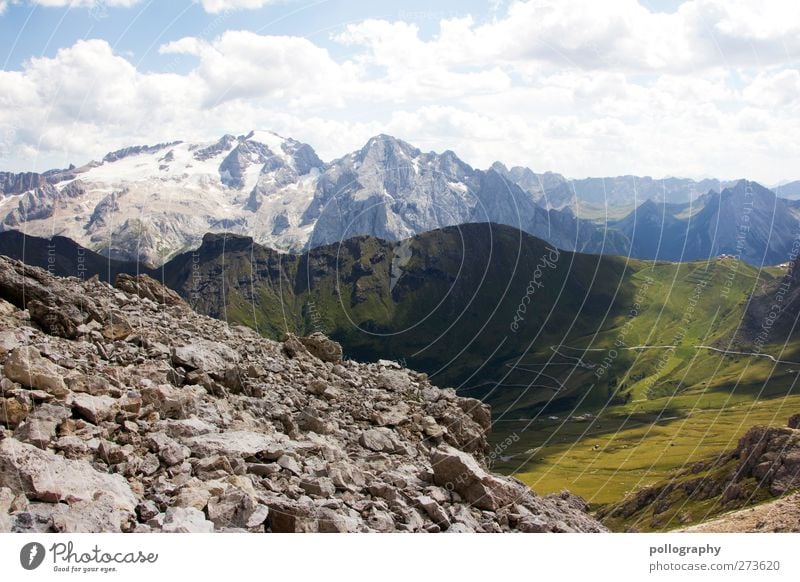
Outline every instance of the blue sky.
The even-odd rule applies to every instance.
[[[424,149],[452,149],[472,165],[483,167],[495,160],[578,176],[624,174],[734,178],[744,175],[769,183],[796,178],[800,115],[800,9],[794,0],[699,0],[606,0],[407,1],[203,0],[0,0],[0,157],[0,170],[43,169],[96,159],[109,150],[128,145],[173,139],[211,140],[224,133],[244,133],[254,128],[270,129],[308,142],[327,160],[357,148],[375,133],[392,133]]]
[[[481,0],[405,0],[401,4],[394,0],[375,0],[368,2],[349,0],[284,1],[266,5],[257,9],[209,13],[195,0],[151,0],[128,7],[109,7],[100,3],[97,7],[43,6],[21,2],[9,4],[0,22],[0,55],[5,68],[17,69],[30,57],[55,55],[58,48],[71,45],[82,38],[104,38],[121,53],[127,55],[144,70],[157,70],[170,60],[154,52],[154,43],[161,43],[196,34],[200,31],[219,31],[223,29],[242,29],[264,34],[295,35],[311,38],[321,45],[337,51],[337,44],[329,42],[329,36],[350,22],[357,22],[368,18],[411,21],[418,25],[423,36],[430,36],[436,33],[441,18],[470,14],[481,20],[491,19],[502,11],[503,2],[491,3]],[[673,0],[651,0],[641,3],[655,11],[674,12],[681,2]]]
[[[158,70],[172,59],[157,54],[158,44],[203,32],[218,33],[226,29],[247,30],[263,34],[304,36],[336,51],[337,45],[328,38],[350,22],[357,22],[369,18],[412,21],[418,24],[423,35],[435,33],[440,19],[450,16],[470,14],[482,19],[491,18],[496,11],[486,2],[479,0],[446,0],[433,3],[428,0],[407,0],[401,3],[390,0],[363,2],[348,0],[285,1],[266,5],[258,9],[230,11],[216,14],[207,12],[200,3],[190,0],[150,0],[127,7],[52,7],[31,5],[26,3],[10,4],[0,22],[0,54],[7,68],[19,68],[25,60],[33,56],[53,56],[59,47],[68,46],[83,38],[104,38],[120,53],[127,55],[144,70]]]

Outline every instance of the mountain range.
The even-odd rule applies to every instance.
[[[608,209],[629,209],[649,199],[669,204],[680,204],[690,202],[711,191],[718,192],[727,187],[734,185],[737,181],[722,181],[715,179],[705,179],[697,181],[687,178],[668,177],[661,179],[631,175],[611,177],[592,177],[580,179],[570,179],[560,174],[551,172],[537,173],[529,168],[516,166],[509,169],[500,162],[495,162],[491,167],[512,182],[532,194],[537,203],[548,208],[570,208],[576,213],[590,214]]]
[[[100,161],[42,173],[0,173],[0,228],[44,237],[65,236],[107,257],[158,265],[198,245],[207,232],[230,232],[251,237],[259,244],[295,253],[365,234],[393,242],[443,227],[484,221],[512,226],[564,250],[662,260],[680,260],[734,254],[755,265],[784,263],[800,227],[800,206],[753,182],[624,176],[573,180],[552,172],[538,173],[523,167],[507,168],[499,162],[484,170],[472,168],[452,152],[424,152],[403,141],[387,135],[373,137],[359,150],[324,163],[310,145],[266,131],[253,131],[241,136],[228,135],[209,143],[168,142],[151,146],[132,146],[108,154]]]

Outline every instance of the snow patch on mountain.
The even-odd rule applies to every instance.
[[[93,162],[75,170],[67,179],[0,200],[0,229],[16,228],[37,236],[65,235],[88,247],[117,258],[136,259],[158,264],[199,243],[204,233],[227,231],[253,235],[257,242],[285,250],[300,250],[305,244],[313,225],[300,223],[302,215],[313,197],[317,181],[325,166],[309,146],[268,131],[258,131],[239,137],[227,135],[214,142],[194,143],[175,142],[153,146],[136,146],[108,154],[101,162]],[[79,196],[60,196],[60,192],[77,182],[83,189]]]

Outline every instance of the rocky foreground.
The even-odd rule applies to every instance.
[[[606,529],[585,513],[585,502],[569,494],[540,498],[519,481],[489,473],[483,461],[491,418],[487,406],[431,385],[426,376],[387,362],[366,364],[343,360],[340,346],[319,334],[275,343],[247,329],[195,314],[177,295],[146,276],[119,275],[116,289],[98,280],[61,279],[0,256],[0,532],[201,532],[224,531],[275,532],[440,532],[592,532]]]

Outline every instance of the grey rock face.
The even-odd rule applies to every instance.
[[[8,172],[0,172],[0,193],[7,195],[12,194],[19,194],[42,186],[47,183],[46,177],[41,174],[33,172],[16,173]]]
[[[476,191],[479,186],[475,171],[450,152],[441,155],[424,153],[406,143],[389,136],[382,135],[371,139],[361,150],[333,162],[320,179],[314,199],[304,215],[304,222],[317,221],[307,247],[339,242],[359,234],[369,234],[389,240],[397,240],[440,227],[468,222],[478,201]]]
[[[172,290],[165,287],[147,275],[140,275],[134,276],[123,273],[117,276],[115,284],[117,288],[131,294],[136,295],[141,298],[145,298],[158,303],[162,303],[168,305],[174,305],[181,304],[182,300],[179,295]]]
[[[305,346],[309,353],[323,361],[335,363],[341,361],[343,352],[340,344],[329,339],[319,332],[316,332],[307,337],[300,338],[300,342]]]
[[[93,468],[88,462],[67,460],[54,454],[20,442],[13,438],[0,441],[0,486],[4,486],[19,494],[24,494],[31,500],[53,503],[64,502],[71,503],[94,500],[98,493],[110,495],[113,507],[127,519],[133,515],[136,505],[136,498],[125,479],[119,475],[101,473]]]
[[[219,167],[220,177],[223,184],[232,188],[242,188],[245,184],[245,173],[251,165],[257,165],[262,166],[276,156],[264,145],[245,141],[237,145],[228,155]]]
[[[207,520],[202,512],[194,508],[188,507],[170,507],[166,513],[161,530],[166,533],[210,533],[214,531],[214,525],[211,521]]]
[[[7,214],[0,225],[0,230],[10,228],[16,228],[28,221],[33,221],[51,218],[58,208],[65,208],[70,200],[80,197],[86,193],[80,180],[77,180],[60,189],[48,183],[24,193],[19,200],[16,207]]]
[[[783,263],[792,257],[792,245],[798,229],[798,220],[794,203],[777,197],[773,192],[752,181],[741,180],[720,191],[710,191],[690,205],[669,204],[648,200],[622,219],[613,224],[614,229],[625,235],[630,242],[632,257],[678,261],[698,260],[723,255],[737,256],[754,265]]]
[[[540,190],[527,189],[534,178],[521,176],[498,163],[485,171],[473,169],[449,151],[440,154],[425,153],[396,138],[383,135],[371,139],[361,150],[332,162],[319,180],[314,198],[303,216],[303,222],[315,226],[306,248],[341,242],[354,236],[366,234],[394,241],[439,228],[461,224],[491,222],[514,227],[545,240],[562,249],[625,255],[630,246],[624,236],[604,237],[603,229],[590,221],[578,219],[569,204],[550,205],[543,198],[542,189],[567,181],[562,177],[544,176]]]
[[[201,148],[194,148],[193,158],[201,162],[214,157],[222,153],[231,150],[236,145],[237,141],[236,137],[229,134],[228,133],[215,143],[209,146]]]
[[[182,142],[179,141],[173,141],[175,142],[164,143],[148,146],[134,146],[128,147],[106,154],[103,159],[104,162],[113,162],[134,155],[145,153],[152,153],[161,151],[178,144]]]
[[[63,378],[64,372],[59,366],[41,356],[40,352],[32,346],[23,346],[14,350],[7,359],[3,369],[5,376],[11,380],[27,386],[32,389],[42,390],[58,397],[64,397],[68,391]]]
[[[497,161],[491,168],[533,195],[538,204],[548,209],[571,209],[576,215],[580,215],[580,207],[590,205],[596,208],[611,207],[623,207],[649,200],[670,204],[684,204],[696,199],[711,191],[717,192],[735,183],[709,179],[697,181],[685,178],[672,178],[658,179],[629,175],[623,176],[568,179],[561,175],[553,172],[537,173],[527,168],[517,166],[509,169]]]

